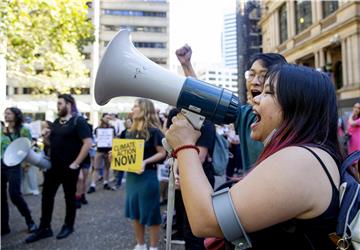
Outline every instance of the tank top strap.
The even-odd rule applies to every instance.
[[[336,191],[337,189],[337,188],[328,170],[323,162],[317,154],[312,150],[306,146],[299,145],[299,147],[303,148],[307,150],[312,153],[315,157],[320,163],[328,178],[329,179],[332,186]]]

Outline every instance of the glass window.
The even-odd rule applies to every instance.
[[[296,27],[296,32],[297,34],[304,30],[312,24],[312,18],[311,1],[308,1],[302,0],[300,1],[296,1],[295,4]]]
[[[120,10],[108,9],[104,9],[104,14],[106,15],[125,16],[142,16],[161,17],[166,17],[166,12],[145,11],[131,10]]]
[[[287,16],[286,3],[282,5],[279,10],[279,20],[280,44],[287,40],[288,39],[287,26]]]
[[[134,42],[134,46],[138,48],[166,48],[166,43],[156,42]]]
[[[328,16],[332,13],[336,11],[338,8],[338,1],[324,1],[322,2],[323,12],[323,18],[327,17]]]

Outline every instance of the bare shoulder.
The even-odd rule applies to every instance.
[[[250,231],[255,231],[296,217],[302,219],[313,218],[324,212],[331,202],[332,194],[332,188],[331,183],[320,163],[309,151],[301,147],[291,146],[278,151],[263,161],[258,165],[242,180],[232,187],[231,194],[235,205],[241,220],[244,224],[246,229]],[[330,175],[336,186],[339,186],[339,174],[336,163],[326,151],[316,148],[311,148],[320,158],[324,163]]]
[[[318,169],[322,173],[324,172],[318,159],[306,149],[296,146],[291,146],[280,150],[269,157],[265,161],[261,163],[268,166],[274,170],[281,167],[281,171],[287,171],[285,170],[294,171],[298,171],[302,172],[306,169],[305,174],[308,173],[319,172]],[[321,160],[330,173],[332,177],[339,177],[338,167],[336,163],[329,153],[322,149],[314,147],[309,147]]]

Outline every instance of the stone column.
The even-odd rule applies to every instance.
[[[296,31],[295,24],[295,3],[292,1],[288,1],[287,4],[287,14],[288,32],[288,36],[289,38],[295,36]]]
[[[346,40],[347,39],[343,39],[341,42],[341,47],[342,63],[343,81],[343,85],[344,87],[348,85],[348,74],[347,57]]]
[[[351,44],[351,37],[347,37],[346,40],[346,48],[345,52],[346,54],[347,66],[348,86],[354,85],[353,84],[354,80],[353,79],[353,63],[352,59]]]
[[[353,84],[360,84],[360,71],[359,73],[360,65],[360,37],[359,33],[352,35],[351,39],[350,54],[352,55],[352,59],[353,77]]]

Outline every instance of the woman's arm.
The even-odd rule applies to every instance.
[[[166,155],[166,153],[165,149],[161,146],[156,146],[157,153],[146,159],[144,159],[143,163],[145,163],[144,165],[150,164],[151,163],[155,163],[160,161],[164,159],[165,159]]]
[[[355,120],[354,121],[351,115],[348,120],[349,125],[353,127],[357,127],[360,126],[360,118]]]
[[[292,218],[313,218],[325,211],[331,201],[332,191],[330,182],[317,159],[306,150],[298,147],[290,147],[279,151],[265,160],[260,164],[242,180],[230,189],[230,193],[237,213],[243,226],[247,232],[257,231]],[[178,160],[182,193],[186,210],[193,233],[198,237],[211,236],[223,236],[213,210],[211,195],[213,191],[204,173],[197,152],[192,149],[186,149],[178,152],[177,156]],[[187,122],[175,119],[174,123],[166,135],[168,141],[174,148],[186,144],[194,144],[198,132],[188,127]],[[339,184],[339,176],[336,164],[328,154],[322,150],[314,149],[328,168],[335,182]]]

